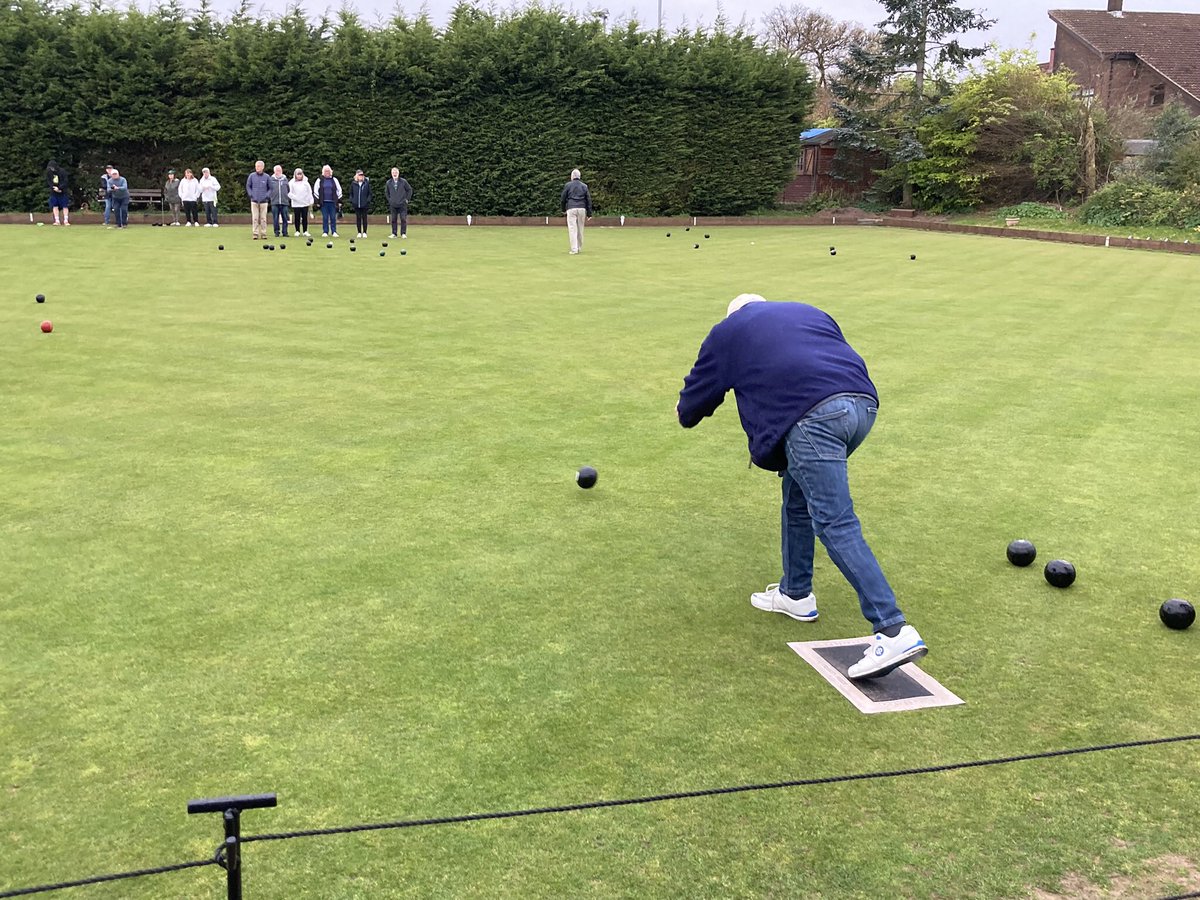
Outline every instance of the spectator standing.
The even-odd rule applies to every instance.
[[[106,165],[100,180],[101,182],[101,196],[104,202],[103,217],[103,222],[106,227],[111,227],[110,223],[112,206],[112,202],[110,190],[110,180],[113,169],[112,165]]]
[[[391,171],[391,177],[386,184],[385,192],[389,210],[389,220],[392,238],[397,238],[397,229],[399,226],[399,237],[406,240],[407,222],[407,208],[412,196],[412,189],[408,181],[400,176],[399,168],[393,167]]]
[[[219,227],[217,208],[217,199],[221,186],[218,180],[211,175],[209,168],[204,167],[199,182],[201,197],[204,205],[206,220],[205,227]]]
[[[69,208],[70,202],[68,173],[52,158],[48,164],[45,174],[47,187],[49,191],[49,205],[54,218],[53,225],[60,225],[60,214],[62,225],[69,225]]]
[[[350,186],[350,195],[351,203],[354,208],[356,217],[356,236],[360,238],[367,237],[369,207],[372,195],[370,182],[361,169],[356,171],[354,180]]]
[[[170,209],[173,219],[171,226],[180,226],[179,216],[181,201],[179,180],[175,178],[175,173],[172,168],[167,174],[167,179],[163,189],[163,195],[164,201]]]
[[[592,216],[593,209],[590,192],[586,183],[582,182],[580,170],[574,169],[571,173],[571,179],[564,187],[561,197],[561,206],[566,215],[570,246],[570,255],[578,254],[582,250],[585,221]]]
[[[252,235],[254,240],[265,239],[266,235],[266,225],[270,204],[270,176],[266,175],[264,161],[260,160],[255,163],[254,172],[250,173],[246,182],[246,192],[250,200],[252,224]]]
[[[308,229],[308,213],[314,201],[313,190],[307,181],[301,167],[294,170],[293,180],[288,183],[288,195],[294,216],[293,226],[295,235],[310,236]]]
[[[288,222],[290,213],[289,182],[284,173],[281,165],[275,165],[270,180],[270,192],[269,201],[272,213],[273,231],[275,236],[288,237]]]
[[[109,174],[109,190],[112,200],[112,218],[118,229],[127,229],[127,222],[130,197],[127,180],[114,167]]]
[[[315,202],[320,204],[322,217],[322,236],[339,237],[336,231],[338,202],[342,199],[342,190],[329,165],[324,165],[321,174],[313,181],[313,191]]]
[[[199,226],[198,217],[198,206],[201,195],[201,188],[191,169],[185,169],[184,177],[179,184],[178,191],[185,218],[185,227]]]

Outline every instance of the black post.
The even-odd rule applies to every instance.
[[[223,863],[218,853],[218,861],[227,871],[227,900],[242,900],[240,836],[240,813],[247,809],[276,807],[278,798],[273,794],[242,795],[189,801],[187,809],[189,814],[221,812],[223,817],[225,836],[223,844],[224,858]]]
[[[225,859],[227,875],[227,900],[242,900],[240,837],[240,810],[236,808],[227,808],[223,814],[225,833],[225,846],[226,854]]]

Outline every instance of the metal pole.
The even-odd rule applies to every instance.
[[[240,811],[236,808],[230,808],[225,810],[223,814],[225,833],[225,839],[227,882],[227,900],[242,900],[241,866],[240,855]]]

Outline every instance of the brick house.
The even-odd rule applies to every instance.
[[[826,194],[838,194],[850,199],[858,199],[877,179],[874,169],[886,165],[882,157],[865,155],[839,146],[837,129],[819,128],[806,131],[801,134],[800,151],[793,180],[785,187],[778,200],[784,204],[802,203],[815,195]]]
[[[1052,52],[1053,70],[1068,69],[1074,73],[1084,95],[1094,97],[1098,103],[1107,108],[1129,103],[1152,111],[1175,99],[1200,117],[1200,13],[1123,12],[1123,0],[1108,0],[1108,10],[1051,10],[1048,15],[1057,25],[1056,43]]]

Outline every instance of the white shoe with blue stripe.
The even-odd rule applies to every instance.
[[[781,613],[799,621],[810,622],[816,621],[818,617],[815,595],[810,592],[805,598],[793,599],[779,590],[779,583],[768,585],[766,591],[751,594],[750,603],[756,608],[761,610]]]
[[[875,633],[861,660],[848,668],[847,675],[852,679],[860,679],[882,677],[902,665],[925,656],[929,650],[918,632],[910,625],[905,624],[893,639],[881,633]]]

